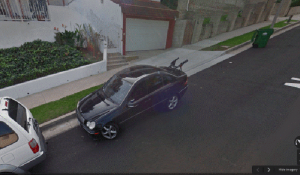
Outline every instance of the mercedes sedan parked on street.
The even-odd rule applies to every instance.
[[[79,123],[91,136],[102,136],[107,139],[114,139],[118,135],[119,129],[119,125],[128,120],[154,107],[163,107],[168,110],[172,110],[177,107],[178,102],[182,97],[186,91],[188,86],[187,84],[188,80],[187,76],[181,69],[182,65],[187,62],[187,60],[178,66],[175,66],[176,58],[169,67],[156,67],[145,65],[140,65],[127,68],[117,73],[106,82],[102,88],[90,94],[82,99],[78,102],[76,111]]]

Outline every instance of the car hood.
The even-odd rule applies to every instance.
[[[91,94],[81,102],[80,103],[79,107],[79,111],[84,118],[88,120],[90,120],[96,117],[106,114],[110,111],[117,107],[118,105],[115,104],[106,98],[105,97],[102,90],[99,90]]]

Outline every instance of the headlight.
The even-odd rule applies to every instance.
[[[91,130],[95,128],[96,124],[95,122],[90,122],[88,121],[86,125],[87,125],[87,127]]]

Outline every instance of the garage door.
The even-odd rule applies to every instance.
[[[150,50],[161,49],[165,49],[166,47],[167,35],[168,31],[169,23],[168,21],[150,20],[127,18],[126,21],[126,51]]]

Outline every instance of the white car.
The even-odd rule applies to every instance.
[[[39,126],[37,122],[33,117],[30,111],[23,105],[16,100],[9,97],[2,97],[0,100],[0,173],[17,173],[15,174],[26,173],[31,168],[45,159],[46,155],[47,147],[45,140],[40,130]]]

